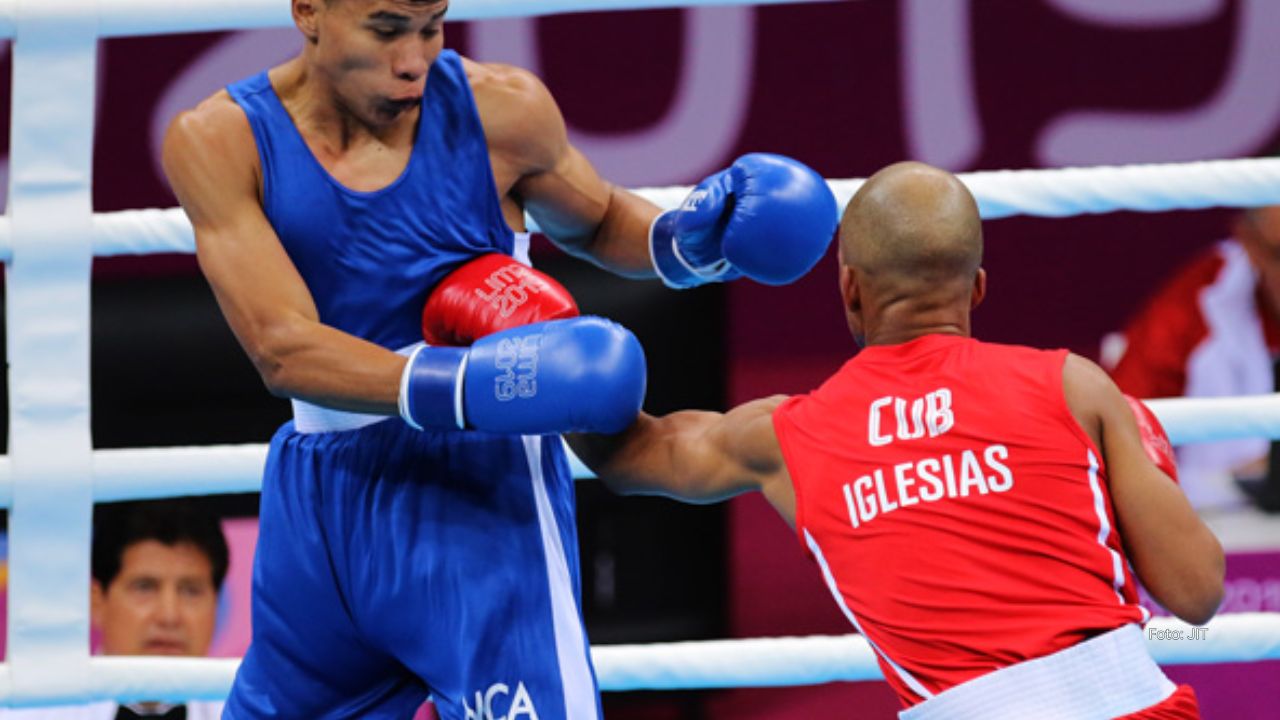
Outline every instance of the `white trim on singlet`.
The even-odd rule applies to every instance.
[[[513,240],[513,249],[512,254],[513,258],[524,265],[532,267],[530,256],[531,233],[525,232],[515,232]]]
[[[932,698],[934,694],[927,689],[911,674],[892,660],[866,633],[849,607],[838,587],[827,562],[818,544],[808,530],[804,529],[804,536],[807,545],[820,567],[823,577],[836,602],[848,620],[867,641],[872,648],[880,657],[911,690],[925,700]]]
[[[1111,558],[1113,590],[1119,603],[1127,604],[1121,589],[1125,586],[1124,560],[1118,552],[1107,544],[1111,530],[1105,507],[1105,499],[1098,476],[1100,467],[1098,459],[1092,450],[1088,450],[1089,469],[1088,473],[1089,483],[1093,498],[1094,510],[1099,523],[1099,528],[1096,540],[1098,544],[1106,550]],[[1144,623],[1150,618],[1149,612],[1145,608],[1141,608]]]
[[[542,438],[538,436],[522,436],[529,467],[541,534],[549,588],[557,659],[559,663],[566,717],[576,720],[598,720],[596,687],[588,659],[589,648],[574,596],[572,580],[554,511],[546,488],[542,465]]]

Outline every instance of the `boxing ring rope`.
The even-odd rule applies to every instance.
[[[260,491],[267,450],[265,443],[203,446],[97,450],[93,452],[93,498],[96,503],[181,496],[255,492]],[[1280,439],[1280,393],[1258,396],[1203,398],[1172,398],[1147,401],[1166,429],[1174,445],[1239,438],[1260,437]],[[11,508],[14,484],[10,458],[0,456],[0,508]],[[592,478],[590,471],[569,453],[577,479]],[[183,478],[181,485],[174,482],[177,476]]]
[[[971,172],[958,175],[974,195],[985,220],[1017,216],[1062,217],[1120,211],[1160,212],[1225,207],[1245,207],[1280,204],[1280,157],[1123,166]],[[158,253],[193,253],[195,248],[192,228],[181,208],[132,210],[93,214],[93,252],[98,257]],[[692,187],[639,188],[638,193],[667,210],[677,206]],[[835,179],[828,182],[842,207],[865,179]],[[8,218],[0,218],[0,261],[12,257]],[[531,228],[537,228],[532,218],[526,218]]]
[[[209,2],[173,2],[169,0],[110,0],[110,7],[99,7],[100,0],[39,0],[38,4],[20,0],[0,0],[0,39],[16,37],[16,17],[19,12],[46,18],[78,16],[93,18],[97,23],[97,36],[103,38],[284,27],[292,25],[288,4],[272,0],[217,0]],[[790,4],[848,1],[844,0],[540,0],[533,2],[518,0],[454,0],[449,9],[449,19],[454,21],[537,17],[558,14],[598,11]],[[23,5],[41,5],[37,9]]]
[[[843,635],[593,646],[592,653],[602,691],[679,690],[747,687],[780,687],[844,681],[878,680],[883,677],[868,643],[860,635]],[[240,661],[236,659],[91,657],[92,684],[88,689],[90,695],[122,699],[217,700],[226,696]],[[1169,618],[1154,618],[1143,633],[1155,661],[1166,666],[1280,658],[1280,613],[1240,613],[1218,616],[1205,627],[1203,640],[1186,640],[1193,627]],[[0,665],[0,698],[9,695],[11,680],[8,668]]]
[[[10,456],[0,459],[0,506],[10,508],[8,661],[0,666],[0,704],[61,704],[98,699],[212,699],[224,697],[238,660],[88,657],[88,553],[92,502],[257,490],[266,449],[262,445],[93,451],[89,431],[89,282],[93,256],[194,251],[190,226],[178,209],[93,214],[90,199],[97,40],[101,38],[289,25],[289,13],[283,0],[227,0],[174,3],[170,0],[0,0],[0,38],[14,38],[9,214],[0,220],[0,258],[6,263],[10,397]],[[1126,209],[1141,211],[1280,204],[1280,160],[1232,160],[1174,165],[977,173],[964,176],[987,218],[1026,214],[1056,217]],[[881,677],[868,645],[858,636],[839,636],[594,647],[601,684],[605,690],[799,684]],[[1280,395],[1245,399],[1169,400],[1152,403],[1176,442],[1260,435],[1280,439]],[[1224,615],[1211,622],[1204,642],[1147,640],[1158,661],[1168,664],[1280,659],[1280,613]],[[502,0],[454,0],[450,18],[461,20],[599,10],[786,3],[806,0],[557,0],[535,3]],[[661,188],[644,192],[664,207],[676,205],[688,188]],[[860,180],[834,180],[832,186],[842,203],[854,193]],[[1150,627],[1187,629],[1177,621],[1158,619]]]

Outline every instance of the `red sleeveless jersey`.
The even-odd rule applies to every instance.
[[[884,675],[906,706],[999,668],[1061,650],[1099,633],[1146,619],[1117,533],[1103,457],[1066,407],[1062,376],[1067,353],[985,343],[959,336],[929,335],[901,345],[867,347],[815,392],[789,399],[776,410],[773,421],[796,494],[796,529],[849,620],[875,647]]]

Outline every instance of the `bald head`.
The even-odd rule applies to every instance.
[[[840,245],[843,262],[875,284],[890,283],[902,289],[936,287],[938,283],[949,281],[970,284],[982,261],[982,233],[976,203],[966,187],[951,173],[917,162],[903,162],[886,167],[871,177],[858,191],[845,210],[840,227]]]

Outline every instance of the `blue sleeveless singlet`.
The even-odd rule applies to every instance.
[[[322,323],[394,350],[421,339],[420,314],[428,290],[459,264],[486,252],[513,253],[513,234],[502,216],[483,131],[461,60],[453,51],[444,51],[432,66],[424,95],[414,148],[402,174],[384,188],[369,192],[352,191],[333,178],[310,151],[264,72],[229,86],[227,90],[248,116],[257,144],[262,168],[264,212],[312,294]]]
[[[409,717],[429,691],[443,720],[481,717],[598,719],[601,709],[579,609],[579,577],[572,477],[559,439],[462,432],[417,432],[395,417],[356,430],[301,434],[290,421],[273,438],[264,474],[252,596],[253,639],[239,670],[224,712],[226,720],[292,717],[325,720],[356,717],[373,720]],[[265,213],[314,298],[321,322],[394,350],[420,340],[420,313],[427,291],[455,266],[485,252],[513,253],[513,235],[502,216],[479,116],[459,56],[446,50],[431,67],[411,159],[399,179],[375,192],[357,192],[340,184],[315,160],[263,72],[227,88],[250,120],[261,159]]]

